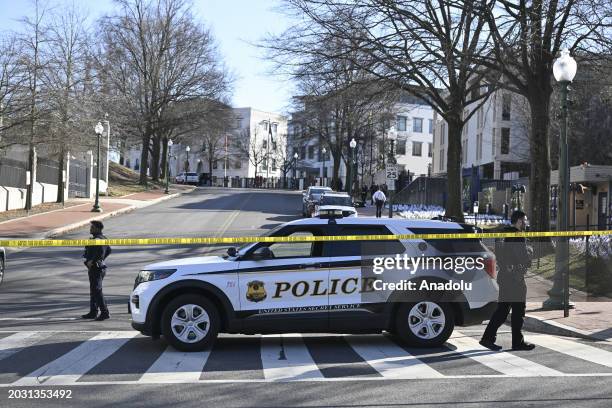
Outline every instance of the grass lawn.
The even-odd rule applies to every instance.
[[[143,186],[139,184],[139,173],[113,162],[110,162],[109,173],[109,184],[106,196],[117,197],[140,192],[165,189],[165,183],[161,182],[154,182],[149,179],[148,186]]]

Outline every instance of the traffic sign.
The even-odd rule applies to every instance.
[[[398,178],[398,174],[397,165],[393,164],[387,164],[386,167],[386,178],[389,180],[397,180]]]

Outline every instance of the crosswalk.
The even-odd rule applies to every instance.
[[[26,332],[0,332],[0,387],[17,386],[83,385],[98,384],[158,384],[224,382],[329,381],[421,379],[504,377],[612,376],[612,343],[591,341],[540,334],[531,334],[528,340],[539,346],[533,352],[489,351],[478,344],[479,334],[456,331],[443,347],[425,349],[405,347],[387,335],[341,335],[293,334],[253,336],[222,335],[212,349],[194,353],[180,352],[167,345],[163,340],[154,342],[134,331],[66,332]],[[499,341],[505,346],[509,346],[509,335],[502,333]]]

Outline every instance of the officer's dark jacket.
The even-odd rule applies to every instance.
[[[527,270],[531,265],[531,256],[527,248],[525,237],[510,237],[504,239],[501,245],[496,245],[496,255],[499,267],[498,282],[501,286],[506,283],[524,282],[524,277]],[[513,226],[506,226],[502,232],[521,232]]]
[[[94,268],[102,269],[106,268],[104,260],[110,255],[111,251],[110,246],[102,245],[98,246],[86,246],[83,256],[85,264],[86,263],[93,260]],[[94,235],[93,239],[107,239],[103,234]]]

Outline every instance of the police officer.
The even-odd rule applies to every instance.
[[[378,187],[377,191],[374,193],[373,198],[375,202],[376,208],[376,218],[381,218],[382,214],[382,209],[386,200],[386,196],[384,192],[382,191],[380,187]]]
[[[88,274],[90,287],[90,312],[81,317],[85,319],[94,319],[98,321],[109,319],[110,315],[102,291],[102,283],[106,273],[106,268],[105,259],[111,254],[111,247],[105,245],[101,246],[86,246],[85,251],[83,255],[85,264],[88,270]],[[102,233],[104,227],[102,222],[98,221],[90,221],[90,231],[93,239],[107,239]],[[101,313],[98,315],[98,308]]]
[[[522,333],[526,304],[526,292],[525,273],[531,265],[531,251],[527,246],[525,237],[511,237],[504,240],[500,248],[496,248],[496,253],[499,266],[499,273],[497,280],[499,287],[499,301],[496,309],[487,326],[480,342],[482,346],[495,351],[501,350],[501,346],[495,344],[497,330],[505,321],[511,309],[512,313],[511,321],[512,335],[512,350],[534,350],[535,345],[525,342]],[[504,232],[520,232],[525,230],[526,224],[526,214],[521,211],[515,211],[511,216],[512,225],[504,228]]]

